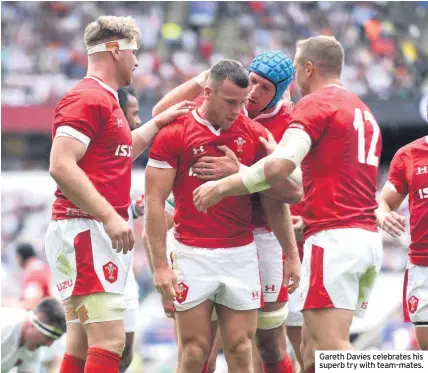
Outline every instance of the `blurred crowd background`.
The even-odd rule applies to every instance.
[[[30,242],[44,259],[44,235],[49,219],[54,186],[47,173],[51,138],[50,134],[53,109],[61,96],[85,75],[87,64],[83,36],[85,26],[102,14],[132,15],[142,30],[138,64],[133,85],[138,97],[143,122],[151,117],[151,108],[165,93],[223,58],[237,59],[247,67],[257,53],[270,49],[279,49],[293,57],[297,40],[321,33],[335,36],[344,45],[346,56],[343,80],[347,88],[362,96],[377,118],[382,130],[384,148],[379,187],[384,185],[390,159],[399,147],[428,133],[426,114],[428,91],[428,1],[404,2],[310,2],[232,2],[140,2],[1,2],[2,31],[1,59],[2,107],[2,139],[1,252],[2,296],[16,296],[20,273],[13,255],[17,242]],[[373,334],[366,348],[412,348],[414,342],[411,328],[401,323],[400,299],[402,274],[406,265],[409,237],[407,233],[396,240],[385,235],[384,275],[399,286],[380,289],[380,293],[395,294],[391,307],[381,307],[374,310],[373,323],[357,329],[356,333]],[[141,290],[141,331],[137,345],[139,356],[153,372],[172,372],[171,367],[162,363],[163,357],[175,349],[171,325],[164,317],[153,289],[151,276],[142,245],[139,241],[136,250],[135,271]],[[146,156],[135,162],[132,193],[135,198],[144,191],[143,176]],[[291,87],[292,99],[297,102],[299,95],[294,82]],[[137,222],[137,238],[141,232],[141,222]],[[407,216],[407,201],[401,211]],[[140,361],[134,367],[135,373],[141,368]]]
[[[141,29],[141,51],[138,59],[140,66],[135,75],[134,87],[142,99],[157,99],[177,85],[210,66],[223,57],[234,58],[248,66],[255,54],[267,49],[279,49],[290,55],[294,55],[296,40],[320,33],[334,35],[340,39],[346,52],[346,64],[343,75],[344,83],[361,96],[374,95],[387,100],[392,94],[404,97],[415,96],[428,89],[428,66],[425,62],[428,55],[428,7],[426,2],[393,3],[387,2],[264,2],[260,1],[240,2],[190,2],[5,2],[2,6],[2,75],[3,103],[13,105],[26,105],[56,102],[86,72],[86,54],[82,39],[85,26],[100,14],[121,15],[132,13]]]

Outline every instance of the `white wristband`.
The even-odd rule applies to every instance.
[[[135,130],[134,130],[138,135],[142,137],[145,142],[149,143],[155,136],[159,131],[159,130],[154,119],[151,119],[151,120]]]

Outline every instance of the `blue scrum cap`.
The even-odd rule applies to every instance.
[[[278,103],[294,77],[295,72],[292,60],[283,53],[276,50],[269,50],[271,51],[264,52],[256,56],[249,67],[249,71],[259,75],[273,83],[276,88],[276,92],[274,97],[264,110],[272,107]]]

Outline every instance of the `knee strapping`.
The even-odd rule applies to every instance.
[[[82,325],[93,323],[111,321],[120,320],[124,320],[124,312],[125,308],[123,295],[112,293],[94,293],[86,296],[82,296],[79,304],[74,309],[78,316],[79,320]]]
[[[259,311],[258,314],[258,321],[257,328],[262,330],[266,330],[273,329],[280,327],[285,321],[287,317],[288,313],[288,306],[284,305],[281,309],[274,311],[269,312],[265,312]]]

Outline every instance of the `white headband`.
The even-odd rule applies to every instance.
[[[45,323],[41,321],[37,318],[33,312],[31,312],[31,320],[34,326],[41,332],[45,335],[52,339],[56,340],[60,338],[65,332],[65,331],[59,329]]]
[[[104,42],[93,46],[87,47],[87,54],[89,55],[100,52],[110,51],[114,49],[114,48],[118,48],[120,50],[138,50],[138,41],[134,40],[130,42],[126,39],[121,39],[119,40]]]

